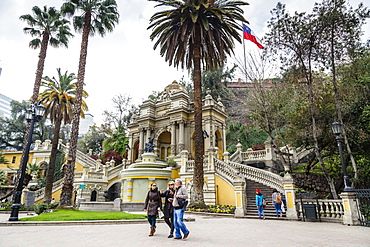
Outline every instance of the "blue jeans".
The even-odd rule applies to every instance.
[[[279,216],[279,213],[282,213],[281,206],[281,204],[277,203],[275,201],[273,202],[275,207],[276,212],[276,216]]]
[[[182,237],[180,230],[181,230],[184,235],[188,233],[189,231],[183,221],[184,211],[181,209],[174,209],[174,222],[175,234],[175,238],[179,238]]]
[[[264,211],[263,210],[263,206],[258,206],[258,217],[261,218],[265,215]]]
[[[156,227],[156,215],[149,215],[147,216],[148,220],[148,221],[151,226],[152,227]]]

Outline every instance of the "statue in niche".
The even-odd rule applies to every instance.
[[[154,153],[154,147],[155,145],[153,143],[154,139],[153,137],[149,137],[148,139],[148,143],[145,143],[145,147],[144,151],[147,153]]]

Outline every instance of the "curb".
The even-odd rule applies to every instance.
[[[82,225],[112,225],[133,224],[146,224],[148,223],[147,219],[137,219],[135,220],[97,220],[75,221],[16,221],[0,222],[0,226],[61,226]],[[184,221],[189,222],[194,222],[196,218],[184,218]],[[166,222],[162,219],[157,219],[157,223],[163,223]]]

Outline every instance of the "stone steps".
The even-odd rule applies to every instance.
[[[267,186],[257,182],[249,180],[247,180],[246,185],[246,195],[247,199],[246,212],[246,216],[252,216],[258,217],[258,214],[255,202],[256,190],[256,189],[260,189],[262,194],[265,196],[265,200],[266,200],[268,204],[264,210],[266,216],[269,217],[276,217],[276,213],[275,208],[272,202],[272,197],[271,199],[273,189]],[[285,217],[285,214],[283,214],[283,217]]]

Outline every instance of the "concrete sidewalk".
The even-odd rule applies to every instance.
[[[229,217],[217,217],[185,214],[196,220],[192,222],[185,222],[190,231],[189,239],[183,240],[167,239],[169,230],[166,224],[158,222],[157,233],[152,237],[148,237],[149,227],[148,223],[136,224],[108,225],[83,225],[61,226],[0,226],[0,245],[9,247],[16,246],[28,247],[39,246],[114,246],[172,246],[181,244],[181,246],[255,246],[313,246],[317,247],[324,246],[339,246],[370,247],[370,228],[357,226],[346,226],[335,223],[328,223],[272,220],[244,219],[237,219]],[[7,221],[9,215],[0,214],[0,221]]]

